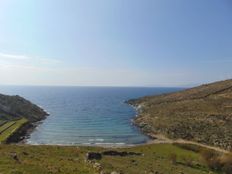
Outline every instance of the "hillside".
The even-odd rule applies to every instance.
[[[46,117],[47,113],[37,106],[19,96],[10,96],[0,95],[0,173],[8,174],[34,174],[38,173],[49,174],[67,174],[71,173],[92,174],[141,174],[159,174],[170,173],[175,174],[186,173],[191,174],[222,173],[222,169],[230,174],[231,163],[215,163],[212,167],[205,159],[204,154],[216,154],[218,159],[226,159],[228,156],[218,151],[210,151],[201,146],[190,144],[180,144],[178,143],[168,144],[163,143],[159,144],[147,144],[130,147],[112,148],[95,147],[59,146],[51,146],[41,145],[35,146],[22,144],[20,145],[10,144],[6,145],[5,142],[17,142],[25,133],[29,129],[31,124]],[[230,131],[231,119],[231,111],[232,97],[231,93],[232,81],[225,81],[210,85],[206,85],[196,88],[176,93],[150,97],[146,97],[136,100],[128,101],[132,104],[138,107],[140,115],[135,122],[141,127],[143,131],[149,134],[162,133],[170,137],[176,138],[180,137],[197,141],[195,138],[200,135],[205,137],[214,131],[215,133],[213,137],[229,144],[231,137]],[[193,125],[198,126],[199,129],[209,130],[209,132],[196,129]],[[185,133],[187,135],[192,134],[191,138],[181,136]],[[174,129],[176,125],[185,125],[180,129],[177,127]],[[220,164],[221,168],[215,168],[216,164]],[[219,127],[210,128],[211,124]],[[226,129],[229,132],[219,132]],[[213,140],[209,135],[208,139]],[[175,130],[173,134],[169,132]],[[223,138],[218,136],[223,134]]]
[[[19,96],[9,96],[0,94],[0,144],[3,143],[16,142],[21,141],[28,132],[34,127],[33,123],[39,121],[43,119],[48,115],[45,111],[29,101]]]
[[[27,119],[31,122],[39,121],[40,120],[44,119],[47,114],[44,110],[27,100],[17,95],[16,96],[12,96],[4,95],[0,94],[0,120],[10,120],[19,118],[23,117]]]
[[[128,103],[138,107],[139,116],[135,118],[135,123],[141,128],[143,132],[154,137],[159,134],[165,135],[167,137],[173,139],[184,139],[215,146],[232,151],[232,80],[225,80],[227,81],[222,81],[204,85],[178,92],[156,96],[145,97],[128,101]]]
[[[170,173],[175,174],[207,174],[209,173],[214,174],[219,173],[209,168],[202,158],[200,154],[191,150],[188,150],[178,145],[166,144],[154,144],[152,145],[146,145],[128,148],[119,148],[115,149],[95,147],[55,146],[50,146],[6,145],[0,145],[0,171],[4,174],[72,174],[166,174]],[[91,153],[94,154],[91,159],[86,157]]]

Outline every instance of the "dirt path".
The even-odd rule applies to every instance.
[[[195,145],[209,149],[215,150],[215,151],[223,153],[230,153],[232,152],[216,147],[207,145],[199,143],[192,141],[185,140],[181,139],[173,140],[168,138],[164,136],[159,134],[160,135],[149,135],[154,138],[155,138],[155,139],[147,143],[150,144],[160,144],[164,143],[165,144],[167,143],[172,144],[176,143],[185,144],[190,144]]]

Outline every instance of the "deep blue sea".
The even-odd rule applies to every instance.
[[[11,95],[20,95],[45,109],[45,110],[51,114],[44,120],[38,126],[32,133],[27,141],[28,144],[49,144],[72,145],[76,144],[89,145],[120,145],[127,144],[129,145],[143,143],[148,141],[148,137],[142,134],[139,129],[132,124],[131,119],[136,116],[136,111],[130,106],[125,103],[126,100],[140,97],[148,95],[153,95],[171,92],[179,90],[178,88],[149,88],[127,87],[41,87],[29,86],[25,87],[21,86],[0,86],[0,93]]]

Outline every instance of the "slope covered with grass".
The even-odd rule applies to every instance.
[[[183,149],[177,146],[169,144],[154,144],[152,145],[145,145],[136,147],[119,149],[121,148],[108,149],[96,147],[71,147],[49,146],[30,146],[22,145],[24,146],[10,145],[0,145],[0,171],[4,174],[11,174],[15,173],[20,174],[53,174],[57,173],[62,174],[89,174],[102,173],[109,174],[114,171],[123,174],[164,174],[168,173],[177,174],[183,173],[194,174],[207,174],[210,172],[215,173],[208,168],[198,153],[188,150]],[[109,150],[141,153],[143,155],[137,156],[109,156],[103,155],[101,159],[88,162],[86,160],[86,152],[100,152],[109,151]]]
[[[22,140],[22,139],[28,131],[28,129],[31,129],[35,126],[32,124],[43,119],[48,115],[43,109],[39,107],[27,100],[17,95],[16,96],[12,96],[0,94],[0,143],[17,142]]]
[[[0,127],[0,144],[3,143],[5,143],[8,139],[13,134],[25,124],[29,121],[28,120],[24,118],[23,118],[16,120],[12,121],[8,121],[4,123],[6,124],[2,124]]]
[[[27,100],[17,95],[16,96],[12,96],[0,94],[0,120],[9,120],[17,119],[23,117],[27,119],[31,122],[39,121],[40,120],[44,119],[47,114],[44,110]],[[1,121],[0,122],[1,125]]]
[[[129,103],[138,107],[139,115],[135,120],[135,123],[146,133],[155,136],[155,134],[162,134],[170,138],[175,139],[179,138],[198,142],[223,148],[228,150],[232,150],[232,84],[232,80],[227,80],[205,85],[194,88],[174,93],[155,96],[151,96],[133,100],[130,100]]]

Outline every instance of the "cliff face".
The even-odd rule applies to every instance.
[[[19,118],[23,117],[29,120],[29,122],[35,122],[43,119],[48,115],[44,110],[27,100],[19,96],[12,96],[4,95],[0,94],[0,120],[10,120]]]
[[[133,105],[139,107],[139,117],[135,118],[135,122],[146,134],[163,134],[170,138],[176,139],[179,138],[190,140],[227,149],[232,150],[232,80],[227,80],[225,81],[217,82],[174,93],[155,96],[146,97],[135,100],[133,100],[127,102]]]

